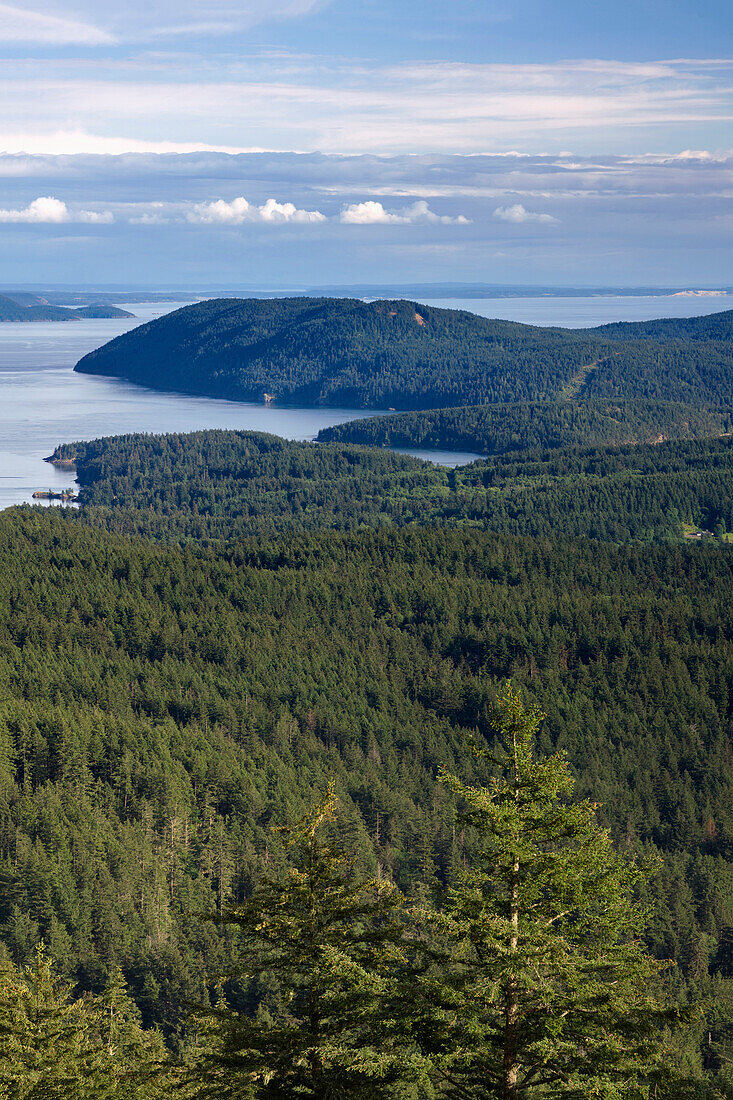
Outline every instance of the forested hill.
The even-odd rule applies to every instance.
[[[656,957],[675,961],[664,986],[675,1002],[700,1002],[699,1031],[686,1038],[683,1056],[701,1089],[659,1095],[661,1100],[720,1100],[703,1083],[724,1083],[733,1054],[733,770],[730,749],[733,695],[733,438],[617,447],[534,448],[451,471],[378,448],[289,442],[259,433],[212,431],[168,436],[134,435],[60,446],[54,457],[77,462],[81,510],[19,508],[0,515],[0,961],[26,964],[41,939],[77,993],[105,991],[119,964],[146,1027],[158,1026],[179,1051],[196,1047],[188,1006],[215,998],[219,975],[241,975],[241,938],[200,916],[245,902],[264,872],[283,872],[288,858],[276,827],[296,821],[332,781],[343,806],[343,831],[360,869],[375,871],[418,900],[460,883],[476,855],[478,838],[456,820],[455,803],[436,778],[443,764],[473,784],[487,782],[486,766],[469,750],[474,738],[492,744],[492,698],[507,677],[548,715],[537,745],[542,754],[566,750],[582,796],[590,796],[618,846],[656,867],[640,898],[652,915],[637,928]],[[280,988],[265,976],[227,980],[227,996],[245,1012],[280,1012]],[[692,543],[682,539],[685,521],[716,530]]]
[[[252,401],[272,401],[295,404],[407,409],[576,397],[587,392],[595,397],[634,398],[728,404],[733,383],[733,348],[728,337],[654,339],[639,328],[621,340],[616,332],[540,328],[402,301],[363,302],[355,299],[290,298],[286,299],[216,299],[189,306],[126,333],[84,357],[76,366],[77,371],[116,376],[154,387]]]
[[[665,341],[679,339],[703,341],[721,341],[729,344],[733,338],[733,309],[716,313],[688,318],[664,318],[639,322],[619,322],[607,324],[593,329],[597,334],[618,339],[649,339]]]
[[[488,456],[499,455],[516,450],[619,445],[722,435],[733,429],[733,409],[687,405],[681,403],[637,400],[617,401],[599,401],[519,402],[511,404],[484,405],[409,412],[363,418],[323,429],[318,434],[318,441],[422,449],[462,450]]]
[[[0,820],[0,944],[17,963],[28,959],[41,936],[78,989],[100,989],[114,964],[121,964],[145,1019],[174,1033],[186,1003],[205,998],[207,978],[232,969],[234,944],[196,916],[224,901],[242,901],[262,867],[280,859],[273,824],[295,820],[313,796],[334,778],[362,863],[382,869],[408,890],[439,879],[454,883],[473,841],[454,827],[453,805],[434,777],[442,762],[471,779],[477,774],[463,735],[484,730],[496,682],[510,675],[548,714],[540,749],[566,749],[583,793],[598,801],[615,838],[632,852],[660,853],[660,868],[651,888],[655,917],[646,934],[655,954],[676,959],[675,988],[717,1006],[702,1032],[732,1055],[726,1011],[733,935],[733,777],[729,741],[733,663],[733,556],[724,545],[657,547],[521,539],[477,531],[420,530],[298,534],[213,548],[164,546],[97,531],[58,510],[22,509],[0,515]]]

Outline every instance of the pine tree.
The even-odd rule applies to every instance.
[[[113,1094],[113,1076],[109,1071],[108,1061],[95,1036],[95,1017],[85,999],[73,998],[71,984],[56,976],[43,944],[39,944],[32,963],[20,975],[10,966],[5,967],[0,978],[0,1095],[13,1100],[41,1097],[53,1100],[104,1098]]]
[[[0,1097],[6,1100],[153,1100],[164,1093],[159,1072],[165,1059],[164,1047],[156,1033],[145,1033],[139,1024],[135,1007],[127,996],[122,975],[115,972],[105,994],[97,1000],[90,997],[73,997],[73,984],[58,976],[43,944],[39,944],[33,962],[20,973],[7,964],[0,974]]]
[[[405,967],[403,898],[390,882],[359,877],[351,858],[334,837],[338,803],[331,786],[325,799],[295,826],[280,830],[290,862],[282,874],[263,874],[247,901],[212,918],[236,929],[241,961],[240,977],[254,982],[262,1000],[253,1014],[235,1010],[222,1001],[210,1015],[206,1038],[212,1051],[203,1059],[203,1076],[213,1095],[243,1097],[251,1095],[268,1100],[297,1097],[377,1097],[390,1095],[393,1082],[407,1071],[420,1073],[409,1056],[401,1053],[396,1022],[389,1014],[395,1011],[394,988],[401,988],[397,978]]]
[[[645,916],[634,902],[635,867],[615,852],[609,834],[596,822],[595,804],[570,801],[574,783],[563,755],[534,759],[535,735],[543,715],[534,707],[526,708],[509,684],[499,695],[491,721],[499,748],[475,750],[496,772],[487,787],[469,786],[445,770],[441,778],[461,803],[460,821],[473,832],[477,849],[471,865],[444,894],[442,908],[429,916],[431,935],[446,948],[433,954],[437,963],[423,980],[422,1044],[432,1055],[443,1094],[458,1098],[602,1098],[647,1097],[649,1080],[661,1070],[662,1022],[669,1016],[649,991],[659,987],[660,964],[648,955],[640,941]]]

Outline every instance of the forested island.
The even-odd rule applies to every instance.
[[[29,301],[15,299],[4,295],[0,295],[0,322],[29,322],[70,321],[84,319],[100,319],[133,318],[134,314],[106,302],[96,303],[73,308],[48,303],[38,296],[25,296]]]
[[[574,330],[544,328],[483,318],[464,311],[440,309],[406,301],[363,302],[356,299],[287,298],[283,299],[214,299],[180,309],[122,335],[79,360],[76,371],[114,376],[154,387],[239,400],[403,410],[492,403],[578,399],[640,399],[729,406],[731,397],[733,311],[709,317]]]

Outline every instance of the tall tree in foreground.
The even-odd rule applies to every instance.
[[[543,716],[535,707],[525,708],[519,695],[508,685],[497,699],[492,724],[497,737],[497,750],[476,750],[496,771],[487,787],[472,787],[446,771],[441,778],[459,799],[463,824],[474,831],[476,843],[474,863],[445,894],[443,909],[433,917],[433,933],[446,951],[424,984],[426,1037],[446,1095],[459,1098],[591,1098],[646,1097],[650,1081],[660,1065],[665,1013],[652,994],[659,985],[660,964],[647,955],[640,941],[644,918],[634,900],[635,867],[615,852],[608,832],[598,825],[592,802],[569,802],[574,783],[562,754],[543,759],[534,758],[535,733]]]
[[[214,919],[234,927],[238,934],[242,978],[255,983],[260,1003],[251,1015],[220,1002],[204,1026],[210,1051],[201,1064],[202,1095],[263,1098],[310,1097],[321,1099],[393,1096],[392,1085],[412,1069],[419,1073],[419,1058],[401,1051],[399,1019],[399,975],[405,970],[403,898],[390,882],[361,878],[336,836],[338,801],[331,788],[322,803],[293,827],[282,830],[290,862],[282,874],[264,874],[244,904],[226,909]]]

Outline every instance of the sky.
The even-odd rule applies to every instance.
[[[474,282],[568,286],[644,285],[706,287],[733,286],[733,65],[730,0],[419,0],[129,0],[123,5],[101,5],[98,0],[0,1],[0,284],[296,287],[341,283]]]

